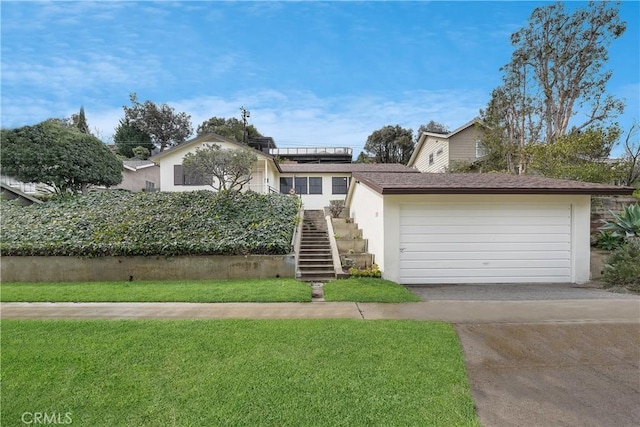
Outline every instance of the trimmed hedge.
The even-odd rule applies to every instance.
[[[112,191],[55,200],[41,204],[22,207],[10,202],[2,202],[0,249],[4,256],[72,256],[205,255],[285,254],[291,252],[291,241],[298,216],[299,202],[297,198],[278,194],[239,193],[231,197],[209,191],[134,193]]]

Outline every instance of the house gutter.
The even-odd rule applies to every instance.
[[[333,263],[335,276],[337,278],[344,278],[349,275],[345,274],[342,268],[340,257],[335,238],[334,233],[332,222],[332,217],[328,214],[325,218],[327,226],[327,231],[331,249]]]

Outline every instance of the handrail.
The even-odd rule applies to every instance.
[[[327,226],[327,230],[328,236],[330,243],[332,255],[334,270],[336,278],[340,278],[346,275],[345,274],[342,268],[341,262],[336,240],[335,238],[331,215],[327,215],[325,218]]]
[[[346,147],[316,147],[312,148],[269,148],[269,154],[274,155],[298,155],[321,154],[351,155],[352,155],[352,148]]]
[[[304,210],[301,204],[300,206],[298,217],[298,222],[297,226],[294,230],[294,233],[292,237],[292,241],[291,246],[293,250],[295,262],[295,271],[296,277],[300,277],[301,273],[300,273],[298,268],[299,260],[299,256],[301,241],[302,231],[304,216]]]

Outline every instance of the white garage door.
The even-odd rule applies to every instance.
[[[468,203],[444,203],[440,204],[408,204],[400,206],[400,283],[405,284],[567,282],[571,282],[571,206],[554,204]]]

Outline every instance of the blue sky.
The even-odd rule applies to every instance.
[[[1,124],[5,128],[34,124],[47,118],[69,116],[84,106],[89,125],[108,143],[118,120],[124,116],[122,105],[129,105],[128,93],[137,92],[139,99],[168,104],[191,115],[194,128],[209,117],[240,117],[241,105],[251,112],[250,121],[262,134],[273,137],[279,147],[308,146],[346,146],[360,152],[369,134],[385,125],[400,125],[414,130],[433,119],[453,129],[473,119],[487,103],[492,89],[500,84],[500,67],[509,61],[512,52],[509,35],[525,25],[534,8],[549,2],[213,2],[209,1],[139,2],[1,2]],[[627,32],[611,46],[609,67],[614,72],[607,91],[627,101],[626,113],[619,120],[625,129],[639,116],[640,66],[639,2],[627,1],[621,4],[621,17],[628,22]],[[569,10],[586,3],[566,2]]]

